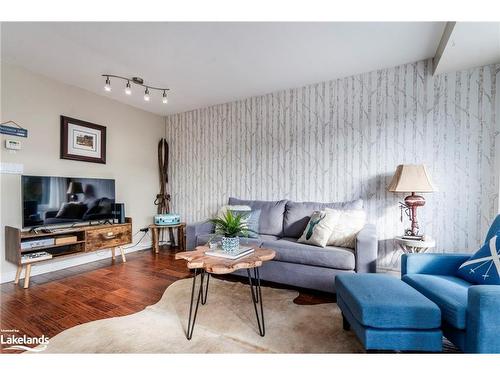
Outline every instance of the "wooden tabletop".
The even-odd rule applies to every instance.
[[[231,273],[239,269],[245,269],[257,267],[260,267],[264,261],[272,260],[275,256],[275,251],[270,249],[260,248],[254,248],[254,252],[251,254],[235,260],[232,260],[219,257],[205,255],[205,252],[210,250],[207,246],[199,246],[193,251],[180,252],[175,254],[175,259],[183,259],[188,261],[187,266],[189,269],[202,268],[209,273],[218,274],[226,274]]]

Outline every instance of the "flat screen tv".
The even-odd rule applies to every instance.
[[[83,178],[42,176],[23,176],[21,178],[23,209],[23,227],[34,227],[52,225],[61,225],[79,223],[105,222],[114,219],[115,187],[115,181],[111,179]]]

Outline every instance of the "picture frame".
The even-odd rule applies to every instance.
[[[61,115],[61,131],[60,158],[78,161],[106,164],[106,127],[104,126],[77,119]]]

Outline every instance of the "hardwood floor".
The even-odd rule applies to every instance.
[[[27,335],[33,337],[44,335],[50,338],[63,331],[76,325],[100,319],[128,315],[139,311],[159,300],[168,286],[179,279],[191,277],[191,273],[187,269],[183,260],[174,260],[174,252],[165,247],[156,255],[150,249],[128,254],[126,263],[122,263],[120,258],[114,261],[106,259],[46,274],[32,277],[29,290],[11,282],[2,284],[0,290],[0,329],[16,329],[20,331],[15,336]],[[294,302],[298,304],[312,304],[334,302],[334,295],[303,290],[299,290],[300,294]],[[228,275],[226,279],[243,281],[244,279]],[[275,287],[284,287],[271,283],[262,283]],[[0,348],[1,353],[8,353]]]

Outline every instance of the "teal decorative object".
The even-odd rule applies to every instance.
[[[222,237],[222,250],[228,253],[232,253],[238,250],[239,248],[240,241],[239,237]]]
[[[307,229],[306,239],[309,240],[313,234],[314,230],[314,227],[318,224],[325,218],[326,214],[324,213],[322,213],[317,220],[310,220],[310,221],[308,225],[308,231]]]

